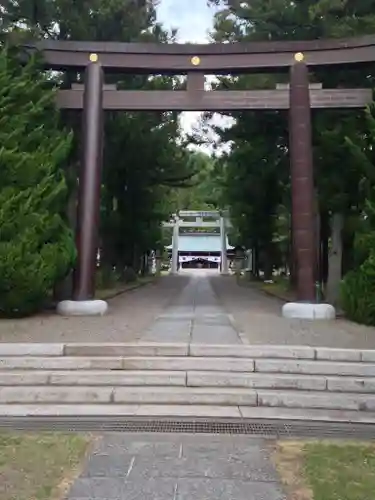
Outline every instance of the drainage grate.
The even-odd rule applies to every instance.
[[[28,431],[60,431],[83,432],[116,432],[139,433],[172,433],[195,434],[209,434],[250,435],[269,438],[303,437],[308,438],[332,438],[361,439],[366,440],[375,439],[375,424],[328,423],[324,422],[265,420],[248,420],[232,419],[228,420],[206,419],[192,419],[188,418],[176,420],[164,419],[153,420],[148,418],[110,417],[103,418],[95,417],[81,417],[77,418],[69,417],[15,417],[13,418],[0,418],[0,429]]]

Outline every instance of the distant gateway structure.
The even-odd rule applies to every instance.
[[[207,267],[220,268],[221,274],[228,274],[228,253],[235,248],[229,245],[227,235],[227,228],[229,225],[227,215],[218,211],[182,211],[174,215],[171,221],[163,224],[164,227],[173,227],[172,244],[166,247],[169,252],[171,252],[172,260],[171,273],[176,274],[180,266],[185,267],[191,265],[195,262],[200,262]],[[219,229],[219,232],[209,233],[201,231],[197,231],[190,233],[181,233],[180,228],[192,228]]]

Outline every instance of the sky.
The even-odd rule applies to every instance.
[[[158,10],[158,20],[168,27],[179,28],[179,36],[178,41],[182,43],[188,42],[197,43],[208,43],[208,38],[207,33],[212,27],[214,10],[206,5],[206,0],[161,0]]]
[[[209,43],[209,31],[213,28],[214,9],[207,6],[206,0],[162,0],[157,10],[158,21],[168,28],[178,28],[178,33],[177,42],[182,43],[190,42],[193,43]],[[199,112],[185,112],[181,114],[181,123],[184,131],[189,132],[198,121],[201,115]],[[224,122],[219,116],[215,119],[215,123]]]

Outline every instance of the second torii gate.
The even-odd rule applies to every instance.
[[[171,274],[177,274],[178,270],[178,260],[180,228],[182,227],[191,228],[219,228],[221,248],[221,260],[220,264],[221,274],[225,275],[228,274],[227,245],[227,229],[230,225],[227,212],[219,211],[181,211],[176,214],[174,214],[171,221],[163,223],[163,227],[173,227],[172,242],[172,251]],[[186,221],[185,218],[194,218],[196,221]]]

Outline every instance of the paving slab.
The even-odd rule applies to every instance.
[[[177,318],[172,319],[158,318],[153,324],[149,330],[142,335],[142,341],[173,342],[188,342],[191,336],[192,322],[191,320],[181,320]]]
[[[185,274],[190,277],[184,289],[174,299],[166,310],[156,319],[151,327],[144,332],[141,338],[142,341],[173,342],[183,342],[201,344],[242,344],[240,336],[234,327],[231,319],[219,302],[211,286],[209,279],[205,274]]]
[[[198,479],[180,479],[178,482],[176,500],[191,500],[193,499],[208,500],[287,500],[279,485],[271,483],[253,482],[241,482],[237,480]]]
[[[98,441],[80,476],[73,485],[68,495],[68,500],[130,500],[134,499],[145,500],[173,499],[200,500],[285,500],[277,473],[271,460],[272,442],[247,436],[234,436],[170,434],[106,434]]]
[[[122,478],[110,477],[92,477],[90,478],[81,478],[76,481],[72,488],[68,499],[71,500],[175,500],[176,482],[174,479],[164,479],[141,481],[126,481]]]
[[[195,323],[192,330],[191,341],[192,343],[217,344],[230,343],[241,344],[240,338],[238,337],[233,328],[230,324],[226,325],[220,324],[214,324],[216,325],[209,324]]]

